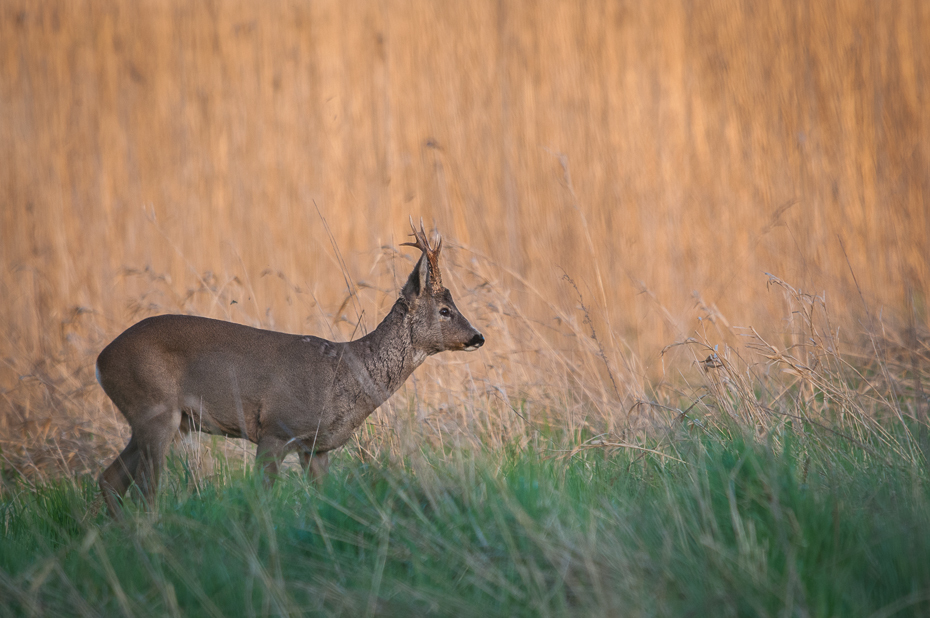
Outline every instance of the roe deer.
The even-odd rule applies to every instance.
[[[288,452],[300,449],[302,466],[313,477],[320,477],[328,468],[328,452],[345,444],[365,419],[406,381],[428,356],[447,350],[477,350],[486,339],[457,310],[449,291],[442,284],[439,262],[441,238],[434,249],[427,240],[421,220],[418,231],[410,221],[415,242],[402,244],[420,249],[422,254],[388,315],[373,332],[357,340],[341,344],[316,337],[262,330],[229,322],[193,316],[165,315],[144,319],[122,333],[101,352],[95,365],[98,382],[132,427],[131,438],[123,451],[100,477],[99,484],[111,515],[119,515],[119,501],[134,481],[147,501],[153,497],[170,443],[176,432],[196,430],[251,440],[257,444],[257,462],[263,466],[267,484],[273,483],[279,463]]]

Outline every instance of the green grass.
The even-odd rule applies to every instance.
[[[124,521],[112,522],[102,513],[88,515],[97,496],[93,480],[57,481],[38,487],[7,487],[0,503],[0,615],[264,616],[268,615],[627,616],[886,616],[927,615],[930,606],[930,500],[926,465],[903,464],[873,444],[872,453],[828,432],[786,427],[755,441],[734,428],[675,436],[675,460],[633,450],[588,450],[569,458],[555,451],[507,449],[503,452],[421,453],[402,463],[366,465],[348,457],[338,458],[320,489],[291,474],[266,492],[252,475],[228,470],[192,491],[178,459],[166,475],[154,514],[130,501]]]

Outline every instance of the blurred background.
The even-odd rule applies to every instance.
[[[696,394],[688,387],[710,349],[727,356],[750,330],[786,346],[806,337],[793,318],[798,299],[811,298],[850,351],[881,334],[889,343],[926,340],[930,195],[930,3],[915,1],[627,2],[323,2],[1,0],[0,9],[0,441],[5,466],[27,476],[37,471],[95,472],[124,445],[129,429],[93,380],[93,360],[107,342],[145,315],[178,311],[346,341],[372,329],[390,308],[417,255],[403,247],[411,215],[444,236],[444,278],[463,312],[489,339],[479,353],[436,356],[374,417],[353,448],[360,453],[426,438],[494,443],[529,439],[540,418],[572,431],[641,432],[660,421],[644,400],[674,407]]]

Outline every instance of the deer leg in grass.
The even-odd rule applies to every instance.
[[[117,458],[111,463],[101,475],[99,479],[99,485],[111,516],[118,516],[120,511],[119,502],[131,484],[141,456],[138,439],[133,435],[127,445]]]
[[[262,470],[263,478],[263,483],[266,488],[271,487],[275,481],[278,475],[279,466],[287,452],[288,441],[267,434],[258,441],[256,456],[256,465],[258,469]]]
[[[151,506],[158,486],[158,482],[169,447],[179,429],[181,421],[181,410],[176,408],[156,413],[149,418],[142,424],[133,428],[133,437],[138,436],[139,454],[138,462],[132,474],[134,480],[147,503]]]
[[[318,453],[314,453],[307,450],[300,452],[302,466],[311,481],[318,485],[322,484],[323,479],[327,473],[329,465],[329,456],[328,452]]]
[[[100,477],[99,484],[109,511],[114,517],[120,513],[119,502],[134,481],[147,502],[151,503],[157,487],[160,474],[168,448],[180,422],[181,411],[176,409],[151,415],[144,423],[133,428],[133,432],[129,442],[118,458],[108,467]]]

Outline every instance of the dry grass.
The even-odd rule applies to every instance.
[[[814,367],[793,353],[806,339],[785,316],[814,297],[829,305],[833,326],[819,330],[826,358],[840,359],[840,341],[857,343],[877,365],[875,400],[893,404],[898,381],[923,393],[930,252],[930,96],[930,5],[921,1],[739,4],[722,2],[381,3],[359,2],[0,2],[0,441],[5,465],[22,473],[95,471],[121,447],[129,431],[93,381],[93,358],[107,341],[142,316],[165,311],[187,312],[345,339],[378,323],[411,265],[409,252],[398,252],[409,214],[422,215],[446,236],[447,279],[463,310],[489,337],[482,353],[436,358],[375,417],[355,446],[359,454],[385,447],[401,453],[419,441],[528,441],[540,423],[634,440],[714,388],[714,375],[729,371],[730,387],[754,392],[752,367],[787,368],[814,394],[832,389],[842,403],[842,384],[816,384]],[[699,363],[716,345],[725,365],[704,373]],[[788,295],[768,290],[766,272],[794,286]],[[761,348],[738,347],[746,332]],[[882,414],[838,406],[848,414]],[[730,349],[747,355],[736,367]]]

